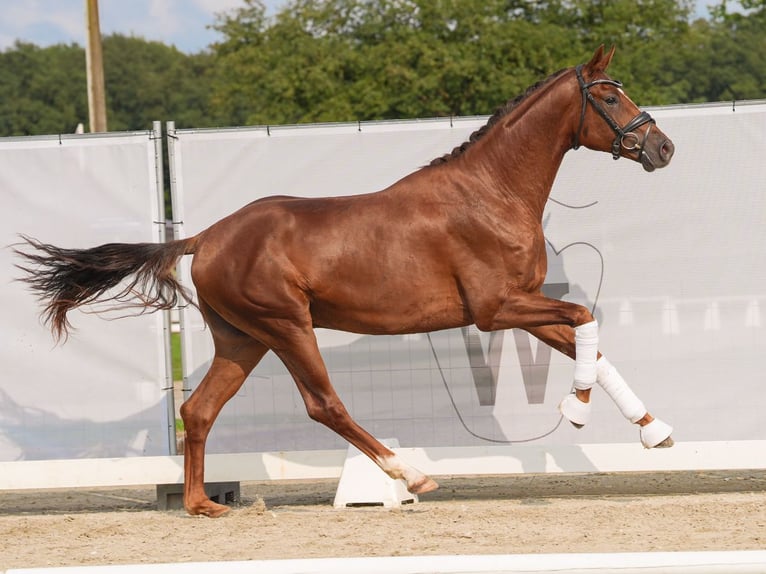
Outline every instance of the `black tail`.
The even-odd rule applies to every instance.
[[[27,283],[44,306],[41,316],[57,341],[67,338],[71,325],[66,315],[69,311],[82,305],[112,301],[117,304],[99,311],[127,307],[152,310],[169,309],[177,305],[180,299],[193,304],[191,295],[175,278],[176,263],[182,255],[193,252],[193,238],[160,244],[146,243],[125,244],[111,243],[88,249],[63,249],[22,235],[23,247],[32,247],[34,252],[25,252],[18,245],[13,251],[27,261],[25,265],[15,265],[27,274],[21,281]],[[124,279],[129,279],[117,293],[108,291],[121,283]]]

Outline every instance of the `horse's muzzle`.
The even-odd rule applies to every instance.
[[[674,145],[670,139],[663,138],[657,146],[647,145],[640,154],[640,161],[646,172],[651,172],[658,168],[662,168],[668,165],[673,156],[675,149]]]

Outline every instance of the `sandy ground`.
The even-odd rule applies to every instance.
[[[411,555],[762,549],[766,548],[766,470],[693,473],[492,476],[487,478],[439,477],[442,488],[401,509],[365,508],[336,509],[332,506],[337,481],[242,483],[242,502],[222,519],[193,518],[180,511],[157,511],[155,488],[98,489],[63,491],[0,492],[0,569],[53,566],[351,556],[388,556]]]

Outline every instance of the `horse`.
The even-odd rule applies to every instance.
[[[583,146],[637,162],[648,172],[668,165],[674,153],[673,143],[606,72],[615,52],[601,45],[587,63],[555,72],[500,108],[465,143],[382,190],[353,196],[314,198],[275,196],[255,200],[194,236],[163,243],[113,243],[86,249],[63,249],[25,236],[17,249],[25,280],[43,305],[41,314],[57,341],[66,340],[71,326],[66,313],[77,307],[97,302],[123,306],[128,299],[141,311],[167,309],[188,301],[199,307],[214,341],[214,358],[202,382],[180,409],[185,429],[184,456],[184,503],[188,514],[218,517],[229,509],[208,499],[204,491],[204,455],[207,436],[220,410],[270,349],[278,356],[293,377],[310,418],[329,427],[372,459],[391,478],[404,480],[410,492],[423,495],[439,485],[384,446],[353,420],[333,388],[318,348],[314,328],[320,327],[371,335],[418,333],[475,325],[482,331],[521,328],[574,360],[574,388],[558,405],[562,415],[578,428],[590,420],[590,390],[598,382],[630,422],[640,425],[640,440],[646,448],[671,446],[672,426],[652,416],[617,371],[598,350],[598,325],[588,308],[542,295],[547,264],[542,216],[555,177],[566,151]],[[185,255],[193,255],[191,274],[197,293],[196,302],[175,276],[177,261]]]

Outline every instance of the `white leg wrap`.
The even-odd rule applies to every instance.
[[[625,418],[634,423],[641,419],[647,412],[643,403],[630,388],[614,366],[610,364],[606,357],[602,356],[597,362],[597,382],[612,399],[616,404]]]
[[[656,418],[651,422],[640,428],[640,438],[643,445],[647,449],[656,447],[657,446],[668,438],[672,433],[673,429],[670,425]],[[669,443],[662,446],[672,446],[672,441],[669,441]]]
[[[559,406],[559,410],[563,416],[572,423],[579,427],[583,426],[589,422],[591,417],[591,404],[581,402],[576,396],[574,391],[564,397]]]
[[[597,320],[575,327],[575,360],[574,383],[575,389],[584,390],[590,389],[597,380],[597,365],[596,360],[598,352],[598,324]]]

